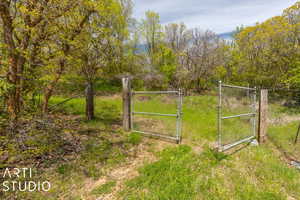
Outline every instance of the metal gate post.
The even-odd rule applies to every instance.
[[[218,93],[219,91],[218,106],[218,120],[217,118],[218,124],[218,137],[217,135],[218,139],[218,147],[219,151],[222,151],[221,146],[222,148],[221,139],[221,110],[222,106],[221,108],[222,104],[222,81],[219,81],[219,85],[218,88],[219,86],[218,90],[219,89]]]
[[[123,103],[123,127],[125,131],[130,131],[132,127],[131,126],[131,111],[130,107],[131,101],[131,89],[130,78],[128,77],[124,77],[123,79],[122,77],[123,95],[122,93]]]
[[[179,138],[181,142],[182,134],[182,126],[183,114],[182,109],[183,111],[182,105],[183,107],[183,94],[182,89],[179,89],[180,95],[180,127],[179,132],[180,130],[180,136],[179,137],[181,138]]]
[[[130,122],[131,130],[135,129],[134,128],[134,114],[133,116],[134,108],[134,95],[133,91],[130,91],[130,96],[131,100],[130,105],[130,114],[131,120]]]
[[[256,97],[257,93],[256,89],[257,89],[255,86],[254,90],[255,88],[254,92],[253,101],[253,105],[252,112],[255,113],[256,113]],[[256,115],[257,114],[253,115],[252,120],[254,121],[252,122],[253,128],[253,136],[256,137]]]
[[[176,137],[177,143],[179,143],[181,139],[181,132],[182,126],[181,128],[182,114],[182,96],[181,89],[179,89],[178,92],[177,113],[176,128]]]

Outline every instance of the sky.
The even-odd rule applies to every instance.
[[[144,18],[145,12],[148,10],[154,11],[160,14],[160,19],[162,24],[178,22],[176,23],[183,22],[190,28],[198,27],[204,30],[209,29],[219,34],[234,31],[236,27],[242,25],[246,26],[253,25],[257,22],[262,22],[271,17],[282,14],[282,11],[297,2],[297,0],[133,0],[134,4],[134,17],[138,19]]]

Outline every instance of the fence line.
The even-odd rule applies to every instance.
[[[174,140],[178,143],[180,142],[181,138],[181,132],[182,126],[181,128],[182,118],[182,93],[180,88],[178,91],[133,91],[129,93],[131,94],[130,101],[130,126],[132,131],[135,132],[147,135],[155,136],[168,139]],[[141,112],[135,111],[134,97],[135,95],[139,95],[142,94],[147,94],[151,95],[160,94],[164,95],[165,94],[176,94],[177,96],[177,112],[176,114],[172,113],[171,114],[165,113],[145,112]],[[172,117],[176,117],[176,133],[175,137],[162,134],[158,133],[155,133],[148,131],[135,130],[134,127],[134,115],[144,115],[159,116]]]
[[[256,107],[255,109],[256,101],[256,88],[238,86],[223,84],[220,80],[219,83],[219,93],[218,114],[218,147],[219,151],[224,151],[234,147],[245,142],[251,141],[251,140],[255,139],[256,135]],[[234,92],[235,88],[246,92],[247,99],[249,96],[250,98],[250,91],[253,91],[253,95],[251,99],[249,100],[251,101],[250,105],[252,112],[250,113],[245,113],[227,116],[223,116],[223,110],[224,110],[223,106],[224,106],[222,102],[224,97],[223,90],[223,88],[231,88]],[[223,135],[226,134],[223,130],[223,120],[236,118],[247,117],[245,116],[249,116],[251,117],[250,122],[252,126],[252,135],[249,136],[249,135],[245,138],[241,138],[237,141],[230,141],[230,143],[223,144]]]

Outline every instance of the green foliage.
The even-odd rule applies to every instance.
[[[235,36],[235,43],[231,48],[230,59],[227,65],[227,79],[234,82],[247,82],[253,85],[259,85],[265,87],[279,87],[290,86],[299,87],[298,79],[299,57],[299,47],[298,40],[299,36],[295,33],[297,29],[297,23],[299,23],[299,18],[296,17],[299,9],[296,5],[284,11],[283,15],[274,17],[269,19],[263,23],[241,29]]]
[[[113,80],[99,79],[101,80],[97,80],[95,84],[94,89],[97,92],[95,93],[106,94],[115,94],[121,92],[121,81],[119,80]]]

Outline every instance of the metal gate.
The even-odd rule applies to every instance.
[[[220,80],[219,85],[219,91],[218,114],[218,147],[219,151],[224,151],[243,143],[252,141],[256,136],[256,115],[257,117],[256,108],[256,88],[245,87],[223,84]]]
[[[177,91],[132,91],[131,94],[131,123],[132,131],[135,132],[151,136],[159,137],[167,139],[174,140],[178,143],[180,142],[181,138],[182,117],[182,93],[180,89]],[[169,95],[171,94],[176,96],[176,113],[168,113],[148,112],[140,112],[135,110],[135,106],[134,97],[136,95]],[[160,132],[152,132],[148,130],[147,131],[143,130],[136,130],[134,125],[135,121],[135,115],[157,116],[166,117],[172,117],[176,118],[176,124],[173,125],[176,126],[176,130],[174,134],[172,135],[168,135],[164,133]]]

